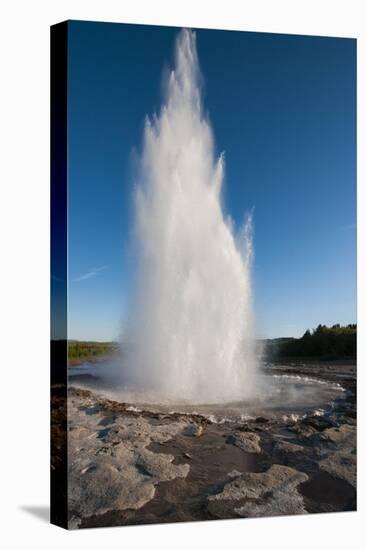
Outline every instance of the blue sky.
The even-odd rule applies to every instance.
[[[318,324],[348,323],[356,321],[356,224],[355,138],[356,40],[345,39],[204,30],[197,30],[197,45],[203,79],[204,102],[214,130],[217,152],[225,151],[226,166],[224,208],[239,227],[246,211],[255,208],[255,259],[253,271],[254,301],[258,337],[297,336]],[[69,338],[97,340],[119,339],[126,319],[131,279],[129,240],[131,223],[134,162],[140,148],[145,115],[160,109],[163,75],[172,62],[176,28],[82,22],[69,22],[69,178],[68,182],[69,218]]]

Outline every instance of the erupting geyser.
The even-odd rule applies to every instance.
[[[137,261],[136,292],[132,301],[128,337],[131,342],[131,351],[123,366],[124,383],[131,388],[152,393],[158,398],[201,403],[241,400],[253,394],[256,370],[252,325],[250,269],[252,251],[251,234],[251,215],[247,216],[244,226],[235,236],[231,222],[223,213],[221,195],[224,167],[223,157],[215,159],[212,129],[201,103],[199,67],[194,33],[184,29],[177,38],[175,67],[168,80],[165,101],[159,114],[146,121],[143,146],[135,199],[135,241]]]

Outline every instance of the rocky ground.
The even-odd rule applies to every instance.
[[[69,387],[68,414],[68,492],[70,528],[244,517],[251,517],[356,510],[356,410],[355,369],[348,366],[324,367],[311,370],[311,375],[339,381],[347,390],[346,399],[336,400],[332,411],[326,416],[307,416],[297,421],[270,417],[259,417],[246,422],[217,424],[198,414],[158,413],[135,410],[132,406],[99,397],[93,392],[75,387]],[[308,366],[296,365],[274,367],[280,372],[306,373]]]

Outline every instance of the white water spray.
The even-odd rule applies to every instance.
[[[224,216],[221,199],[224,165],[223,156],[215,160],[213,135],[209,122],[202,108],[195,34],[184,29],[177,37],[175,68],[168,79],[166,100],[159,114],[146,121],[140,175],[136,192],[136,246],[137,262],[136,293],[133,299],[128,337],[132,343],[131,352],[123,363],[123,379],[127,387],[152,393],[160,399],[195,402],[218,402],[248,398],[254,391],[256,370],[252,326],[250,267],[252,252],[251,226],[253,217],[249,214],[243,229],[235,237],[230,219]]]

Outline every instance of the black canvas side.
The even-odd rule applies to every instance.
[[[51,430],[51,523],[67,528],[67,43],[68,23],[64,22],[51,27],[51,285]]]

